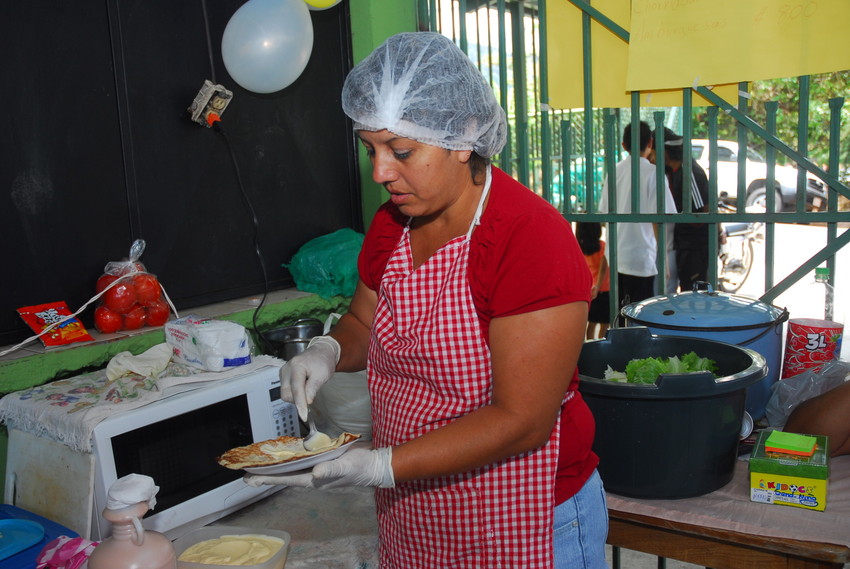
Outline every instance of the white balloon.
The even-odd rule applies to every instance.
[[[339,4],[342,0],[304,0],[308,6],[309,10],[314,11],[318,11],[325,10]]]
[[[224,65],[233,80],[246,89],[258,93],[272,93],[287,87],[299,77],[309,61],[313,44],[313,30],[311,18],[305,0],[249,0],[235,12],[226,26],[222,39],[222,54]]]

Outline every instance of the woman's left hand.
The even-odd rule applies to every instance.
[[[349,486],[377,487],[390,488],[395,486],[392,467],[392,448],[386,448],[371,450],[364,448],[353,448],[337,459],[317,464],[310,473],[299,472],[290,474],[266,475],[245,474],[243,481],[250,486],[257,487],[261,485],[278,485],[317,488],[333,488]]]

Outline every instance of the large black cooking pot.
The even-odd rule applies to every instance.
[[[732,479],[743,418],[747,387],[762,379],[766,373],[765,359],[753,350],[723,342],[690,337],[655,336],[645,327],[610,328],[605,339],[585,342],[579,358],[580,390],[596,420],[594,450],[600,457],[599,471],[607,491],[629,497],[670,499],[691,497],[711,492],[725,485]],[[619,383],[603,379],[606,367],[623,372],[630,360],[638,358],[681,356],[691,351],[715,361],[719,369],[718,377],[708,372],[660,376],[654,385]]]

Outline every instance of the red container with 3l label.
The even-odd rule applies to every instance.
[[[783,379],[797,375],[808,369],[820,366],[838,357],[841,351],[841,345],[843,333],[843,324],[827,320],[802,318],[789,320],[786,341],[782,373],[781,378]]]

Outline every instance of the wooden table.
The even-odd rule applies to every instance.
[[[735,477],[727,486],[706,496],[681,500],[636,500],[612,494],[608,495],[610,525],[608,543],[614,546],[717,569],[802,569],[825,568],[840,569],[850,562],[850,456],[834,459],[825,513],[785,506],[749,503],[747,464],[737,463]]]
[[[820,543],[783,538],[759,536],[677,522],[609,509],[609,530],[608,543],[614,546],[718,569],[806,569],[823,568],[842,569],[850,560],[850,549],[841,545]]]

